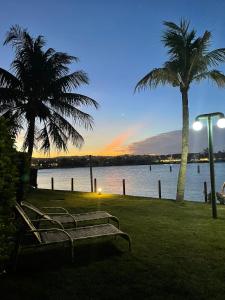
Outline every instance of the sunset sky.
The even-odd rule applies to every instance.
[[[40,34],[46,37],[48,47],[52,47],[59,51],[67,52],[80,58],[80,62],[71,66],[71,71],[82,69],[88,73],[90,80],[90,84],[76,91],[85,94],[99,101],[100,107],[97,111],[84,108],[84,111],[88,112],[94,117],[95,123],[93,131],[80,130],[85,140],[85,144],[80,150],[70,145],[68,155],[82,155],[86,154],[101,155],[115,155],[129,152],[129,145],[155,135],[165,132],[181,129],[181,99],[179,90],[171,87],[160,87],[155,90],[142,92],[134,94],[134,88],[139,79],[154,67],[160,67],[167,58],[166,51],[161,42],[163,27],[162,22],[165,20],[179,22],[182,17],[191,20],[191,27],[196,28],[199,36],[206,30],[212,31],[212,48],[225,47],[225,0],[212,1],[206,0],[169,1],[163,0],[154,1],[148,0],[67,0],[63,1],[41,0],[37,1],[29,0],[15,1],[2,1],[0,12],[0,40],[2,45],[5,35],[10,26],[17,24],[28,29],[31,34],[35,36]],[[225,112],[225,89],[219,89],[207,81],[198,85],[194,85],[190,91],[190,118],[191,122],[198,114],[216,111]],[[8,46],[0,47],[0,66],[8,70],[12,57],[12,49]],[[65,154],[55,152],[53,148],[51,156]],[[22,135],[18,139],[18,145],[22,144]],[[218,69],[225,71],[225,67],[221,65]],[[35,156],[43,156],[43,153],[35,153]]]

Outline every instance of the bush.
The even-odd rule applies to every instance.
[[[4,211],[4,212],[8,210],[12,205],[15,200],[15,194],[17,179],[17,169],[15,164],[16,160],[16,151],[14,148],[14,139],[7,126],[5,121],[0,117],[0,172],[1,176],[0,177],[0,213]]]
[[[26,193],[28,192],[30,186],[29,183],[29,176],[30,172],[29,167],[29,161],[27,153],[23,152],[17,152],[16,155],[16,165],[18,174],[18,178],[16,190],[16,199],[19,203],[24,200],[25,200]]]
[[[6,268],[5,264],[9,259],[15,248],[15,238],[16,228],[10,217],[6,215],[0,215],[0,272]]]
[[[9,129],[6,122],[3,118],[0,118],[0,262],[4,259],[10,256],[10,253],[12,249],[12,245],[9,240],[9,237],[15,232],[15,228],[12,221],[12,208],[15,201],[16,191],[16,187],[18,180],[18,174],[16,164],[16,151],[14,147],[14,138]]]

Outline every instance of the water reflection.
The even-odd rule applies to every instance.
[[[153,197],[158,197],[158,180],[161,180],[162,192],[162,197],[164,198],[175,199],[176,191],[176,187],[179,165],[172,165],[172,172],[170,172],[170,165],[152,165],[151,172],[148,165],[143,165],[141,166],[125,166],[97,167],[93,168],[93,178],[97,178],[97,186],[102,188],[102,193],[107,193],[122,194],[122,180],[126,179],[126,193],[130,195]],[[70,168],[66,169],[54,169],[38,170],[38,188],[50,188],[51,177],[53,177],[55,189],[64,190],[70,190],[71,186],[71,178],[74,178],[74,190],[81,191],[90,191],[90,185],[89,168]],[[198,173],[197,164],[189,164],[187,170],[187,175],[185,197],[187,200],[202,201],[204,200],[203,191],[204,180],[208,185],[208,189],[210,189],[209,168],[208,164],[200,164],[200,173]],[[225,180],[225,163],[215,163],[216,179],[216,185],[218,191]]]

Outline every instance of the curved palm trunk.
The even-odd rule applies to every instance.
[[[182,139],[182,147],[181,162],[180,166],[178,179],[177,188],[176,200],[179,201],[183,201],[184,199],[185,183],[186,179],[186,175],[187,161],[188,156],[189,136],[189,118],[188,97],[188,89],[183,89],[182,91],[181,89],[182,97],[182,104],[183,118]]]
[[[34,143],[35,127],[35,117],[32,117],[29,123],[28,134],[28,159],[29,167],[31,167],[32,153],[33,153]]]

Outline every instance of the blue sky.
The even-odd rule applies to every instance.
[[[28,29],[32,35],[43,34],[46,38],[48,47],[80,57],[80,62],[71,66],[71,70],[84,69],[90,77],[90,85],[78,90],[99,101],[101,106],[98,111],[88,110],[95,118],[95,126],[92,132],[81,131],[85,139],[85,144],[81,151],[70,148],[70,154],[78,154],[99,153],[116,145],[115,151],[129,144],[163,132],[181,129],[181,98],[178,89],[170,87],[163,87],[134,94],[134,87],[138,80],[154,67],[160,67],[167,58],[166,51],[161,42],[164,20],[179,22],[181,18],[189,19],[192,27],[196,28],[200,36],[206,29],[212,32],[212,48],[225,47],[225,1],[218,0],[214,1],[204,0],[193,1],[161,0],[156,1],[144,0],[96,0],[34,1],[30,0],[14,1],[1,1],[0,20],[0,42],[4,40],[5,33],[11,25],[18,24]],[[206,81],[198,85],[193,85],[190,91],[190,120],[192,121],[197,114],[218,111],[225,112],[225,89],[220,90],[211,83]],[[0,65],[8,70],[13,55],[9,46],[0,47]],[[225,67],[221,65],[218,69],[225,71]]]

